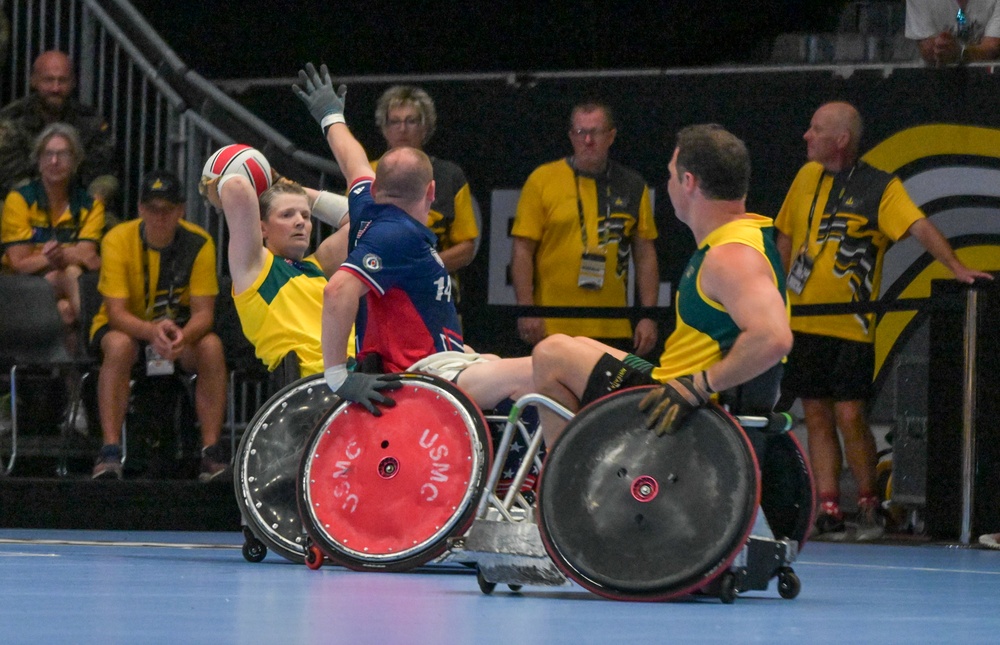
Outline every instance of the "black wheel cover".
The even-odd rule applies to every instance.
[[[569,577],[597,594],[622,599],[664,599],[701,588],[725,569],[745,543],[755,517],[760,487],[756,460],[743,430],[722,410],[714,405],[696,411],[675,434],[658,437],[644,426],[638,403],[650,388],[635,388],[611,395],[589,405],[572,420],[551,451],[542,474],[540,490],[540,529],[549,554]]]

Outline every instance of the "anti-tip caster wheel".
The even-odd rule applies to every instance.
[[[308,568],[313,570],[317,570],[323,565],[323,555],[319,547],[313,544],[309,544],[305,551],[305,563]]]
[[[801,582],[799,578],[791,568],[783,568],[778,573],[778,591],[780,596],[785,599],[794,599],[799,595],[801,588]]]
[[[720,578],[720,582],[718,594],[720,601],[724,604],[733,604],[737,596],[736,581],[736,576],[732,571],[726,571]]]
[[[481,571],[477,569],[477,582],[481,591],[484,595],[488,595],[492,594],[496,587],[496,583],[490,582],[486,580]]]
[[[267,553],[267,548],[265,544],[255,538],[251,541],[246,541],[242,547],[242,556],[249,562],[257,563],[263,561]]]

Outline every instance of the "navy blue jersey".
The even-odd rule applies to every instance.
[[[355,182],[348,194],[350,218],[348,258],[338,269],[348,271],[371,289],[361,303],[356,324],[359,362],[371,351],[380,355],[386,372],[398,372],[433,353],[443,351],[462,351],[464,347],[451,291],[451,279],[435,249],[436,238],[431,230],[394,205],[375,203],[370,191],[372,179],[361,179]]]

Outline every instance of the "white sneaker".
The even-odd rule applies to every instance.
[[[77,433],[83,436],[89,436],[89,429],[88,418],[84,406],[81,404],[78,408],[75,416],[72,420],[72,424],[70,428]],[[70,422],[71,410],[67,410],[65,414],[64,419],[59,425],[60,429],[65,429]]]
[[[979,544],[991,549],[1000,550],[1000,533],[994,533],[992,534],[984,534],[979,537]]]
[[[870,505],[859,508],[854,536],[854,540],[860,542],[872,541],[880,539],[884,536],[885,531],[881,515],[877,506],[873,505]]]

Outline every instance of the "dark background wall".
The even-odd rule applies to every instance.
[[[433,3],[340,0],[320,3],[315,0],[243,0],[239,3],[186,0],[135,0],[135,5],[183,58],[207,78],[286,76],[307,60],[327,62],[337,74],[360,74],[591,69],[632,69],[759,61],[767,58],[773,37],[782,32],[831,31],[846,0],[716,0],[710,3],[685,0],[580,0],[570,3],[526,1]]]

